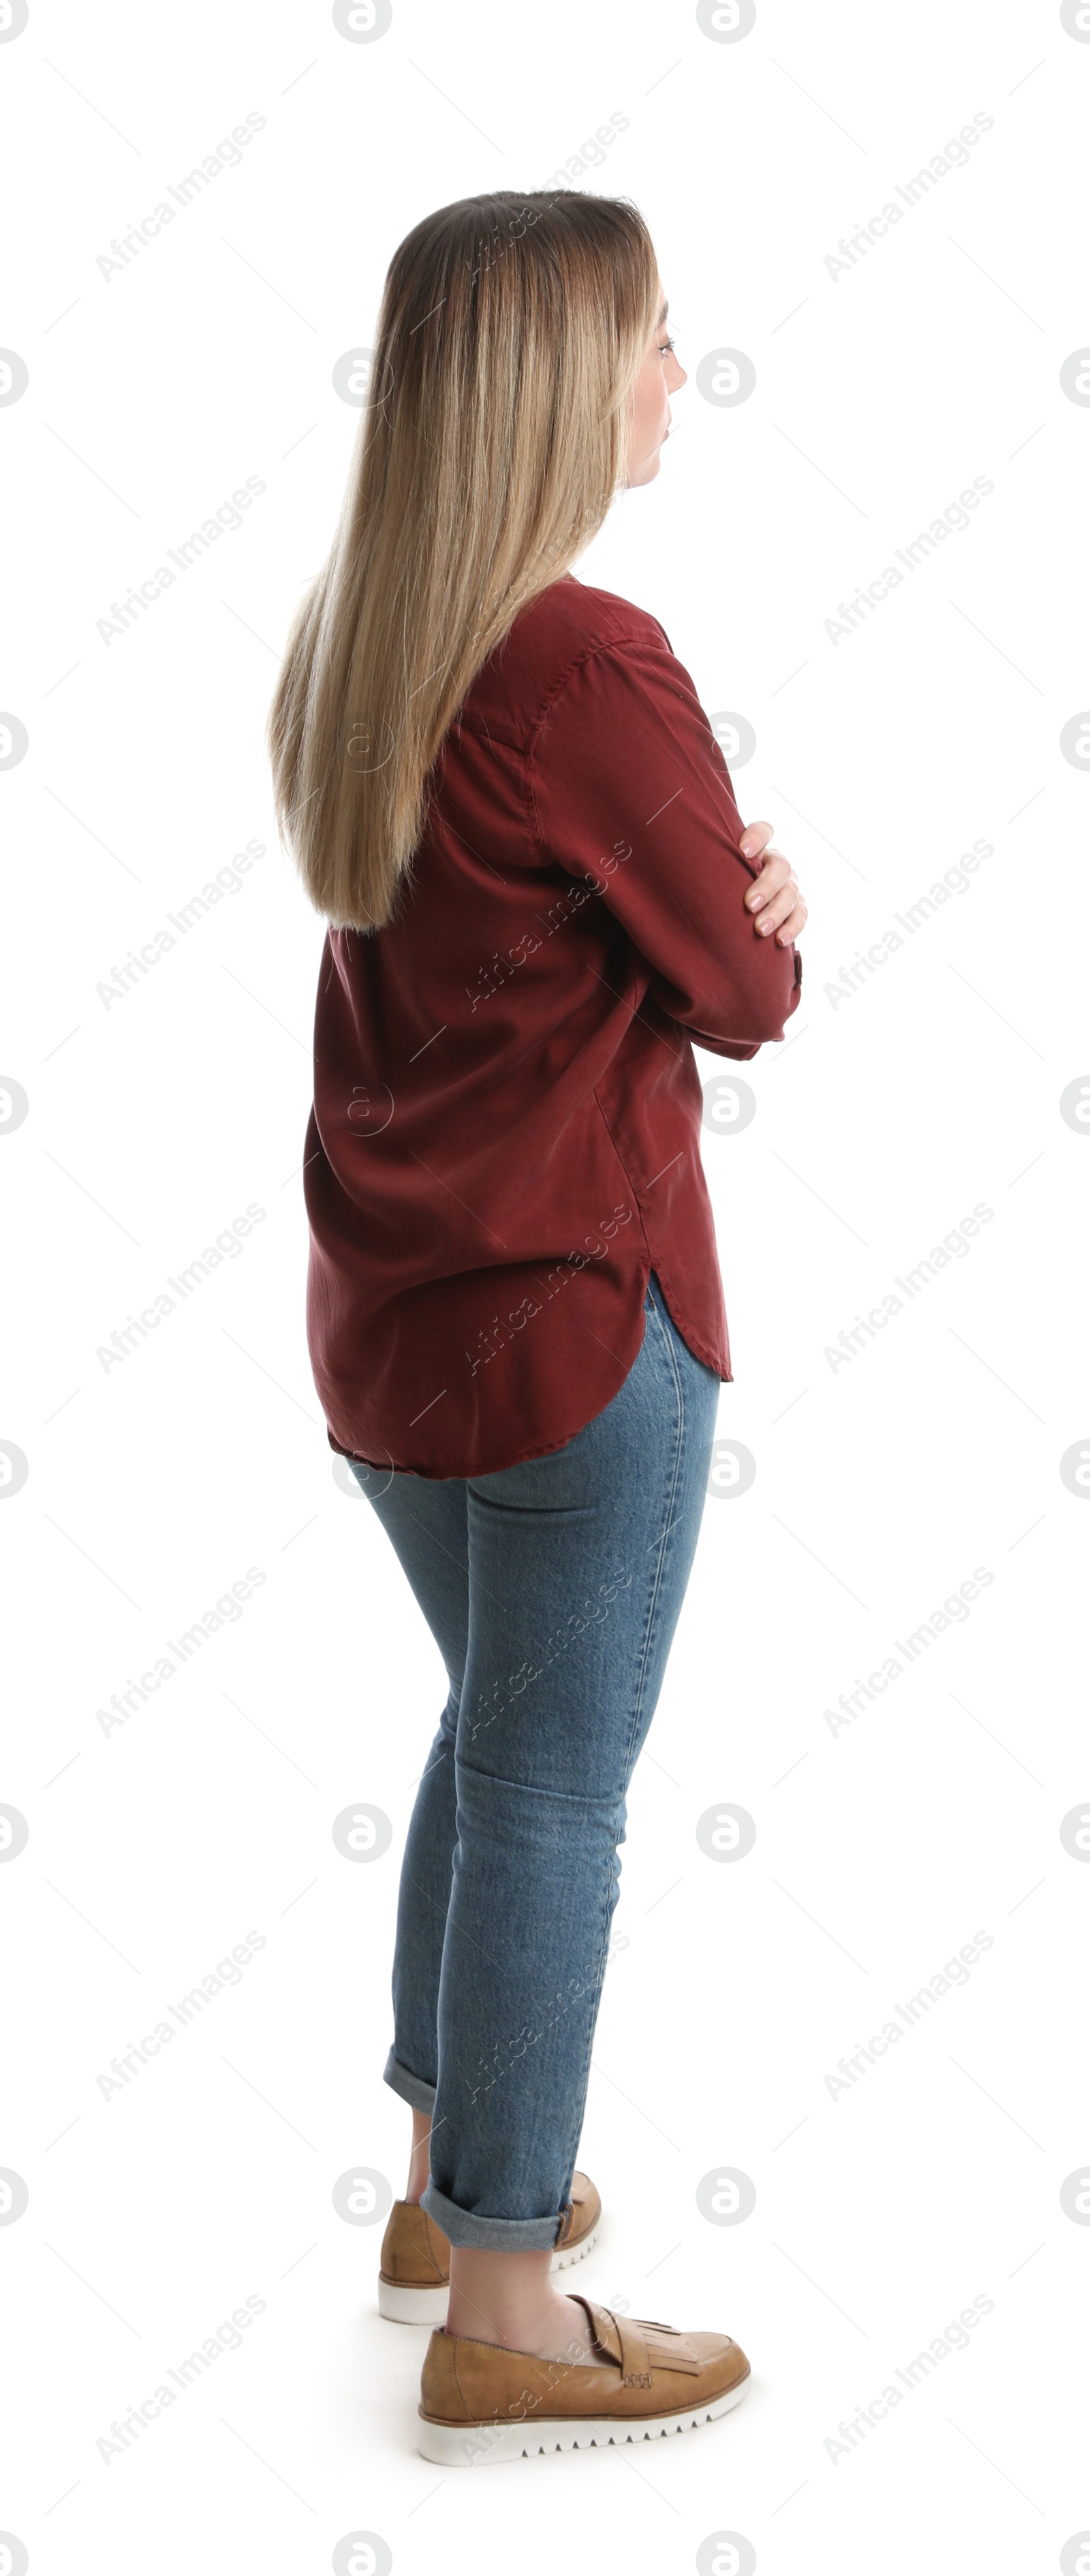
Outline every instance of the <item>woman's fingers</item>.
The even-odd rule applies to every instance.
[[[792,878],[783,888],[770,898],[759,914],[755,926],[758,936],[768,937],[781,928],[795,913],[802,903],[797,883]]]
[[[784,945],[801,930],[807,917],[807,908],[793,877],[773,896],[762,910],[755,924],[757,936],[770,937],[775,931]]]
[[[758,915],[754,925],[758,936],[769,937],[775,932],[782,946],[800,934],[807,918],[807,908],[793,872],[786,861],[777,854],[766,860],[759,881],[747,891],[746,902],[754,895],[758,900],[750,906]]]
[[[739,847],[748,858],[760,858],[760,875],[746,890],[744,901],[752,915],[759,915],[754,924],[757,935],[768,937],[776,934],[779,944],[786,945],[800,934],[808,917],[807,907],[801,895],[791,862],[783,854],[770,847],[773,827],[764,821],[749,825],[740,837]]]
[[[808,917],[808,910],[804,900],[799,897],[793,910],[776,930],[777,943],[785,946],[800,935]]]
[[[760,875],[747,890],[743,901],[751,912],[758,912],[793,876],[793,867],[783,853],[769,849],[762,858]]]
[[[745,828],[740,837],[739,847],[747,858],[760,858],[773,836],[773,826],[767,822],[759,821]]]

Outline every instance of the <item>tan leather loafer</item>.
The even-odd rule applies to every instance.
[[[395,2200],[388,2219],[381,2247],[378,2295],[379,2313],[390,2320],[435,2326],[444,2322],[448,2306],[450,2241],[440,2227],[416,2204]],[[601,2215],[601,2199],[589,2176],[577,2170],[573,2175],[570,2201],[560,2239],[553,2253],[550,2270],[554,2272],[579,2262],[589,2253],[598,2233]]]
[[[419,2450],[426,2459],[446,2465],[483,2465],[558,2450],[625,2443],[686,2430],[721,2416],[741,2400],[751,2371],[747,2356],[728,2335],[709,2332],[682,2333],[659,2322],[626,2318],[575,2292],[609,2366],[546,2360],[479,2341],[433,2331],[422,2371]]]

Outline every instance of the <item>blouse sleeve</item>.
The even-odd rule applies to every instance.
[[[598,893],[651,967],[650,995],[698,1044],[718,1053],[748,1059],[767,1040],[780,1039],[799,998],[802,962],[794,946],[759,936],[742,897],[760,867],[737,848],[742,829],[725,761],[689,675],[667,646],[648,637],[597,648],[582,657],[556,693],[537,730],[530,773],[536,831],[544,854]]]

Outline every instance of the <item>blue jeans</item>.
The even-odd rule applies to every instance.
[[[692,1563],[706,1492],[720,1381],[681,1340],[651,1273],[642,1348],[617,1396],[558,1452],[474,1479],[429,1480],[349,1461],[389,1536],[444,1659],[451,1690],[413,1805],[400,1882],[393,1981],[394,2037],[384,2079],[410,2105],[431,2112],[430,2174],[422,2205],[456,2246],[514,2251],[552,2248],[568,2208],[624,1839],[627,1786],[651,1722]]]

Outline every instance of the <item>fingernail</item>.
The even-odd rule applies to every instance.
[[[773,926],[770,920],[767,917],[758,923],[758,931],[759,935],[764,936],[768,934]]]

